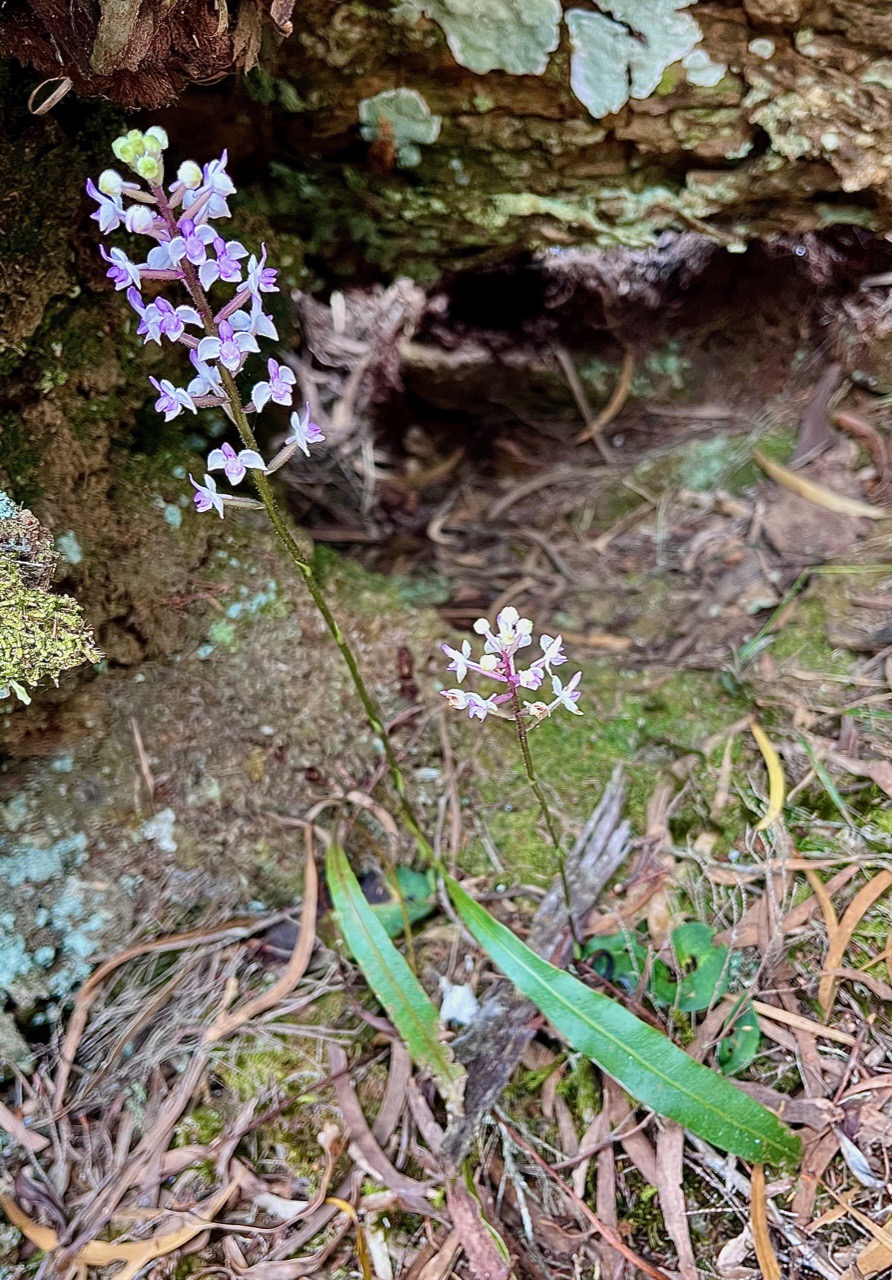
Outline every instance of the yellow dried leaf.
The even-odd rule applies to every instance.
[[[764,830],[780,817],[783,809],[786,791],[784,773],[778,754],[768,737],[758,724],[753,722],[750,727],[753,736],[763,756],[768,773],[769,783],[769,802],[767,811],[756,827],[757,832]]]
[[[838,494],[822,485],[812,482],[788,469],[757,450],[753,450],[753,458],[766,474],[787,489],[813,504],[833,512],[859,518],[866,518],[874,520],[884,519],[889,514],[885,509],[874,506],[865,502]]]
[[[750,1221],[756,1255],[763,1280],[781,1280],[781,1270],[768,1232],[767,1207],[764,1166],[759,1164],[753,1166],[751,1184]]]
[[[179,1249],[211,1224],[211,1219],[226,1202],[241,1182],[241,1174],[193,1211],[187,1224],[167,1233],[137,1242],[110,1242],[94,1240],[84,1245],[73,1258],[75,1267],[98,1266],[103,1267],[121,1261],[126,1264],[115,1273],[114,1280],[129,1280],[150,1263]],[[0,1195],[0,1204],[11,1224],[20,1230],[24,1236],[44,1252],[51,1253],[58,1247],[58,1237],[56,1232],[33,1221],[9,1195]]]

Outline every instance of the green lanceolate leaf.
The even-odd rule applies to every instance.
[[[440,1042],[437,1010],[367,902],[345,854],[340,848],[330,847],[326,859],[327,880],[342,935],[371,988],[392,1020],[414,1061],[428,1069],[436,1081],[450,1110],[460,1110],[464,1071],[453,1059],[447,1046]]]
[[[446,886],[459,914],[479,944],[521,992],[531,1000],[575,1049],[584,1053],[621,1084],[634,1098],[718,1147],[754,1162],[789,1164],[800,1156],[800,1140],[768,1110],[754,1101],[726,1079],[693,1060],[660,1032],[644,1023],[618,1003],[590,989],[572,975],[543,960],[449,879]]]

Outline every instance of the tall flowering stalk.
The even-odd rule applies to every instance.
[[[322,431],[310,418],[309,407],[291,413],[289,434],[282,449],[267,465],[260,452],[249,419],[271,401],[290,407],[295,379],[291,371],[269,358],[266,378],[254,383],[249,400],[244,399],[236,381],[250,355],[260,352],[258,338],[278,339],[273,319],[264,311],[264,295],[278,291],[276,269],[268,266],[265,245],[258,258],[236,240],[227,240],[214,223],[231,216],[228,201],[236,189],[227,172],[227,154],[201,167],[191,160],[180,165],[174,180],[165,187],[164,152],[169,144],[165,130],[156,126],[144,131],[132,130],[115,141],[112,148],[117,159],[137,176],[138,182],[108,168],[86,190],[98,205],[92,216],[106,236],[120,227],[151,242],[143,261],[135,264],[119,247],[100,249],[115,287],[125,293],[139,320],[137,331],[146,342],[168,340],[187,346],[195,374],[186,387],[151,379],[159,396],[154,407],[167,419],[208,406],[222,408],[238,430],[242,449],[226,444],[210,452],[202,481],[190,476],[197,512],[215,511],[222,519],[228,507],[264,508],[288,556],[298,570],[345,661],[372,730],[382,742],[402,816],[422,853],[430,860],[433,852],[408,800],[405,781],[376,704],[365,683],[354,654],[328,604],[306,554],[290,530],[273,495],[268,477],[299,451],[309,457],[310,446],[325,441]],[[221,471],[233,488],[250,473],[260,501],[219,490],[212,471]],[[184,289],[189,301],[175,305],[160,293],[168,284]],[[146,283],[159,286],[159,296],[147,301],[142,291]],[[220,295],[226,289],[226,300],[210,302],[210,292]]]
[[[513,719],[529,785],[538,803],[549,834],[556,850],[571,930],[576,941],[563,848],[554,818],[538,779],[529,743],[529,730],[561,708],[575,715],[582,715],[578,705],[581,673],[577,672],[565,685],[552,669],[567,662],[561,636],[542,635],[539,642],[540,654],[525,667],[520,667],[518,661],[521,651],[532,645],[533,621],[521,617],[515,608],[507,607],[498,614],[494,631],[486,618],[479,618],[474,625],[475,632],[484,638],[483,654],[474,660],[470,641],[464,639],[460,650],[444,643],[443,651],[451,660],[447,669],[455,674],[460,686],[470,671],[501,686],[501,690],[485,697],[471,690],[456,688],[444,690],[443,695],[452,708],[467,711],[470,718],[484,721],[490,715]],[[548,679],[553,694],[550,702],[521,700],[520,690],[538,691]]]

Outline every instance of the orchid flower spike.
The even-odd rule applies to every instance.
[[[462,684],[469,672],[502,685],[504,690],[484,699],[460,689],[444,691],[444,695],[454,708],[467,709],[473,718],[484,719],[487,714],[501,707],[515,714],[522,714],[533,724],[549,715],[560,705],[576,715],[583,714],[576,705],[581,695],[577,689],[581,676],[578,672],[565,687],[554,673],[553,668],[567,662],[561,636],[542,635],[539,641],[540,655],[526,666],[517,665],[519,653],[533,644],[533,622],[520,616],[514,607],[508,606],[498,613],[494,629],[487,618],[479,618],[473,630],[484,639],[483,651],[479,658],[473,657],[471,641],[464,639],[459,649],[444,643],[442,649],[449,659],[448,670],[455,673],[458,683]],[[521,701],[518,690],[536,691],[542,685],[546,675],[551,678],[554,694],[552,703]]]

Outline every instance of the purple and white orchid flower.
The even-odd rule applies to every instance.
[[[249,449],[243,449],[237,453],[227,442],[220,447],[213,450],[209,453],[207,463],[208,471],[223,470],[230,483],[236,486],[245,477],[248,468],[266,471],[265,464],[261,456],[256,451]]]
[[[200,266],[207,261],[207,245],[215,239],[216,234],[213,228],[207,225],[196,225],[192,219],[183,216],[178,225],[180,234],[172,238],[168,245],[168,253],[172,263],[178,265],[184,258],[194,266]]]
[[[464,639],[459,650],[445,643],[442,650],[451,659],[447,669],[455,673],[460,685],[470,671],[506,686],[505,692],[494,694],[486,701],[491,704],[490,711],[510,702],[516,713],[518,706],[534,721],[549,715],[558,706],[564,706],[574,714],[583,714],[576,706],[580,696],[577,687],[580,677],[579,672],[565,687],[553,673],[553,667],[566,662],[561,636],[541,635],[539,644],[542,654],[524,667],[518,666],[517,658],[521,650],[528,648],[532,643],[533,624],[530,619],[522,618],[514,607],[509,606],[499,612],[494,630],[486,618],[478,619],[474,626],[475,633],[484,637],[484,651],[479,659],[473,659],[470,640]],[[522,689],[536,691],[543,685],[546,674],[552,678],[555,700],[549,705],[542,703],[518,703],[517,690]],[[451,705],[463,708],[471,703],[456,702],[453,695],[463,691],[452,690],[445,693]]]
[[[98,203],[98,208],[89,216],[98,222],[100,230],[103,234],[108,234],[118,229],[124,221],[125,213],[120,195],[107,195],[101,192],[92,181],[88,179],[86,185],[87,194]]]
[[[294,372],[271,357],[268,361],[268,379],[255,384],[251,399],[256,411],[261,411],[270,400],[285,406],[292,404],[292,390],[296,381]]]
[[[192,497],[198,512],[202,513],[212,509],[217,511],[221,519],[224,517],[224,507],[223,496],[217,492],[216,484],[212,476],[205,474],[203,485],[196,482],[190,472],[188,477],[197,492]]]
[[[116,290],[126,289],[131,286],[139,288],[141,284],[140,270],[122,251],[114,246],[108,253],[104,246],[100,246],[100,254],[110,266],[106,274],[114,282]]]
[[[161,337],[165,336],[174,341],[180,340],[184,334],[184,328],[187,323],[201,327],[201,320],[196,310],[192,306],[182,305],[175,308],[164,297],[145,305],[141,296],[135,286],[127,290],[128,301],[142,318],[136,333],[144,336],[144,342],[154,341],[160,345]]]
[[[156,401],[154,406],[157,412],[164,414],[165,421],[169,421],[178,415],[183,409],[187,409],[193,413],[197,411],[191,395],[188,391],[177,387],[167,379],[158,380],[150,376],[150,381],[159,392],[159,397]]]
[[[199,276],[202,286],[206,289],[218,279],[228,283],[240,283],[242,276],[242,272],[239,260],[248,256],[248,252],[240,242],[234,240],[226,242],[220,236],[215,236],[213,240],[214,258],[209,258],[199,267]]]
[[[197,351],[198,356],[202,361],[212,360],[217,361],[233,374],[239,370],[248,353],[260,351],[255,337],[249,332],[235,332],[232,324],[225,320],[218,325],[218,335],[205,337],[199,343]]]

